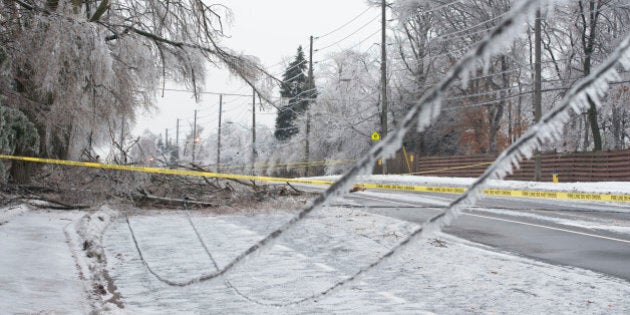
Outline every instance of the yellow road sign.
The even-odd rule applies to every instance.
[[[372,141],[379,141],[381,140],[381,136],[378,132],[374,132],[371,136]]]

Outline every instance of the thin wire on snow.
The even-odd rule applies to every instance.
[[[359,162],[321,194],[308,206],[300,211],[288,221],[240,254],[218,271],[183,281],[171,281],[162,278],[150,269],[150,273],[168,285],[183,287],[196,283],[208,281],[222,276],[238,265],[242,264],[247,257],[270,247],[285,232],[303,220],[311,213],[327,205],[332,201],[344,195],[352,186],[358,176],[371,173],[371,169],[379,158],[391,156],[400,146],[404,136],[416,124],[421,131],[436,119],[441,110],[441,97],[459,77],[465,77],[474,69],[485,61],[507,42],[511,41],[518,29],[524,26],[526,21],[533,16],[534,11],[540,6],[542,0],[524,0],[507,15],[492,32],[481,41],[476,48],[458,62],[439,84],[421,98],[409,111],[402,121],[399,128],[392,132],[368,152]],[[322,297],[358,278],[362,274],[372,269],[391,256],[414,238],[416,233],[395,247],[381,258],[370,264],[355,274],[314,295],[306,301]],[[441,218],[441,216],[429,222],[430,224]],[[135,247],[139,249],[137,242],[134,236]],[[134,233],[129,223],[130,232]]]

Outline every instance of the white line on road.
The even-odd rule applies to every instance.
[[[524,225],[542,228],[564,232],[585,236],[603,239],[625,243],[630,244],[630,240],[627,240],[610,237],[600,235],[577,231],[561,228],[547,226],[531,223],[529,223],[513,220],[498,218],[481,215],[468,213],[464,213],[464,215],[476,217],[493,220]]]
[[[630,244],[630,240],[626,240],[617,238],[604,236],[590,233],[582,232],[561,228],[554,227],[531,223],[524,222],[515,220],[505,219],[499,218],[476,214],[467,213],[463,213],[463,215],[481,218],[492,220],[505,222],[524,225],[541,228],[558,231],[579,235],[586,236],[614,241]],[[404,202],[388,200],[389,199],[368,198],[370,197],[361,196],[360,198],[368,199],[374,201],[378,201],[407,206],[418,206],[413,204]]]

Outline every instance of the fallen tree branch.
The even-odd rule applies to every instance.
[[[191,166],[193,167],[189,167],[181,166],[183,167],[192,170],[202,171],[206,172],[208,170],[206,170],[202,167],[198,165],[191,163]],[[207,177],[202,177],[205,182],[210,186],[218,190],[219,190],[223,189],[221,187],[217,185],[212,183]]]
[[[300,190],[299,190],[292,185],[289,182],[285,183],[297,193],[299,194],[303,194],[304,192]]]
[[[194,200],[188,199],[182,199],[163,197],[157,196],[150,194],[144,190],[139,190],[140,195],[141,193],[142,198],[160,202],[169,205],[174,205],[172,204],[181,205],[193,205],[211,207],[218,207],[215,204],[208,202]]]
[[[253,180],[251,184],[247,182],[241,180],[229,178],[224,179],[228,180],[239,184],[245,186],[249,187],[257,191],[259,186],[257,186]],[[190,169],[205,172],[210,171],[198,165],[194,164],[191,163],[192,168],[187,168]],[[212,184],[208,181],[206,177],[203,177],[206,182],[210,185],[213,185],[214,187],[218,187],[216,185]]]
[[[91,208],[91,205],[72,205],[61,202],[50,198],[42,197],[22,197],[18,199],[22,199],[30,205],[39,208],[43,209],[66,210],[82,210]],[[40,201],[48,203],[46,204],[42,204],[34,203],[31,201]]]

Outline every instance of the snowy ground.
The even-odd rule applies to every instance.
[[[38,211],[22,207],[0,208],[0,313],[86,313],[90,310],[106,313],[233,313],[242,314],[275,313],[493,313],[630,314],[630,282],[580,269],[552,265],[504,253],[445,234],[412,244],[397,258],[373,269],[357,281],[323,298],[285,307],[278,307],[316,294],[374,261],[404,238],[416,225],[355,209],[327,208],[315,213],[284,235],[272,249],[252,258],[222,279],[194,284],[185,288],[167,286],[152,275],[143,263],[133,241],[124,213],[104,208],[96,212]],[[203,211],[191,213],[191,225],[184,211],[144,211],[129,214],[129,219],[145,261],[161,277],[171,280],[183,281],[213,272],[215,268],[203,245],[207,248],[220,267],[291,217],[291,213],[266,209],[245,209],[242,214],[218,215]],[[628,235],[630,227],[605,221],[595,222],[573,217],[545,218],[540,219],[563,225],[594,227]],[[399,201],[414,202],[415,198],[430,198],[406,193],[396,197]],[[628,184],[623,184],[601,189],[619,194]],[[596,192],[587,185],[575,185],[576,191]],[[415,179],[414,184],[421,180],[434,184],[433,179]],[[480,209],[500,213],[501,209]],[[200,241],[193,227],[199,231]]]
[[[108,266],[128,311],[161,311],[227,313],[413,313],[423,312],[446,313],[630,313],[630,283],[580,269],[554,266],[502,253],[446,235],[414,244],[397,259],[371,271],[358,282],[326,298],[286,308],[269,307],[261,304],[285,303],[301,299],[324,289],[373,261],[405,235],[411,229],[411,224],[355,210],[328,209],[312,217],[288,234],[271,250],[253,259],[226,278],[245,298],[219,281],[196,284],[186,288],[170,287],[160,282],[146,271],[131,240],[125,220],[116,220],[104,235],[103,241],[107,256],[116,258],[108,260]],[[161,276],[171,280],[186,280],[215,269],[183,213],[162,212],[132,217],[130,221],[148,264]],[[217,216],[194,214],[192,220],[220,266],[286,219],[289,215]]]
[[[87,313],[89,309],[86,299],[86,292],[75,264],[72,251],[68,245],[64,229],[84,214],[77,212],[48,212],[44,211],[30,212],[23,206],[0,209],[0,314],[49,312],[62,313]]]

